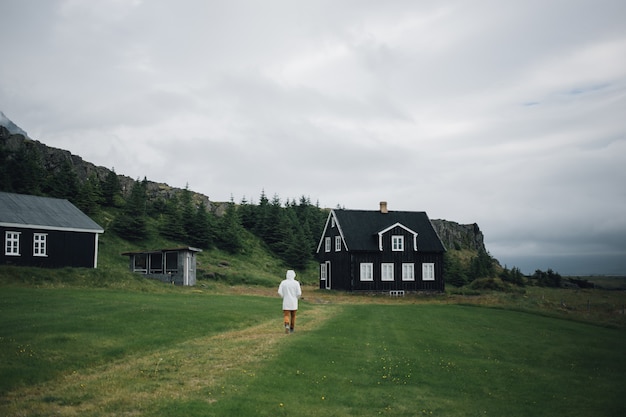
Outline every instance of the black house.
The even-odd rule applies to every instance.
[[[57,268],[62,267],[79,267],[96,268],[98,257],[98,236],[105,231],[95,222],[67,200],[54,198],[0,192],[0,235],[4,240],[4,247],[0,254],[0,264]]]
[[[320,288],[353,291],[389,292],[393,294],[422,291],[444,291],[444,278],[443,257],[445,248],[425,212],[388,211],[386,202],[381,202],[379,211],[334,209],[330,212],[317,249],[316,257],[320,264]]]

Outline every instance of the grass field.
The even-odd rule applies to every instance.
[[[467,297],[448,295],[428,298],[410,297],[402,299],[333,293],[306,288],[295,335],[282,334],[279,298],[273,297],[273,289],[250,287],[173,288],[139,283],[129,288],[87,288],[69,285],[2,285],[0,289],[0,416],[391,416],[626,416],[626,401],[623,396],[626,371],[626,332],[621,322],[588,315],[584,300],[604,293],[582,292],[577,295],[581,308],[563,308],[563,297],[575,294],[543,290],[522,295]],[[620,301],[608,299],[610,312]],[[600,326],[581,321],[599,320]],[[598,301],[614,294],[597,296]]]

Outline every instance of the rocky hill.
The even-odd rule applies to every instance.
[[[55,172],[61,169],[62,164],[68,161],[75,170],[79,181],[83,182],[93,174],[103,181],[111,171],[110,169],[92,164],[66,150],[50,147],[36,140],[29,138],[24,131],[14,124],[0,112],[0,151],[16,152],[23,146],[35,148],[41,156],[44,169],[48,172]],[[448,251],[459,250],[467,250],[478,253],[486,251],[484,244],[484,237],[476,223],[464,225],[452,221],[436,219],[431,221],[434,227]],[[183,190],[165,184],[148,181],[147,191],[149,198],[160,198],[167,199]],[[199,193],[191,192],[196,203],[202,202],[217,215],[221,215],[226,206],[226,202],[211,202],[208,196]],[[136,180],[118,173],[118,177],[124,192],[129,193]]]
[[[463,225],[452,221],[438,219],[430,220],[447,250],[468,250],[478,252],[485,252],[484,237],[477,223]]]
[[[79,182],[83,182],[93,174],[103,182],[112,169],[101,166],[97,166],[90,162],[83,160],[80,156],[74,155],[68,151],[48,146],[25,135],[24,130],[13,130],[21,133],[12,133],[6,125],[7,121],[12,124],[2,113],[0,119],[0,150],[11,153],[17,152],[23,147],[34,148],[41,157],[43,167],[46,172],[58,172],[67,160],[74,169]],[[162,198],[167,199],[183,190],[162,183],[148,181],[147,190],[148,198]],[[206,206],[219,213],[224,210],[224,204],[211,202],[208,197],[200,193],[192,192],[193,198],[196,203],[203,201]],[[127,176],[117,173],[124,194],[129,193],[136,180]]]

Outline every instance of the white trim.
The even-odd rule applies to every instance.
[[[335,237],[335,252],[339,252],[341,251],[342,243],[341,236],[337,235]]]
[[[5,256],[21,256],[20,247],[20,240],[21,232],[8,230],[5,231],[4,246]],[[14,247],[12,243],[10,247],[12,251],[8,251],[9,247],[7,245],[9,241],[17,243],[16,248],[18,252],[12,252]],[[9,240],[9,234],[12,235]]]
[[[423,263],[422,266],[422,280],[425,281],[435,281],[435,272],[434,263]]]
[[[360,263],[360,273],[359,280],[363,282],[370,282],[374,280],[373,277],[373,263]]]
[[[104,233],[104,229],[88,229],[65,227],[58,227],[42,225],[12,223],[8,223],[0,222],[0,226],[10,228],[33,229],[49,230],[54,231],[62,231],[79,232],[100,233]]]
[[[94,261],[93,268],[96,269],[98,265],[98,254],[99,250],[98,246],[99,240],[99,234],[97,233],[95,234],[94,253]]]
[[[392,235],[391,238],[391,250],[395,252],[403,252],[405,247],[404,242],[404,235]],[[394,243],[398,243],[396,248],[396,246]]]
[[[379,244],[379,249],[382,253],[383,249],[383,235],[394,228],[399,227],[405,230],[413,235],[413,250],[416,251],[418,250],[417,245],[417,239],[418,233],[405,226],[398,222],[378,232]]]
[[[402,281],[415,281],[415,272],[414,263],[402,263]]]
[[[33,233],[33,257],[47,257],[47,239],[48,233]]]
[[[386,282],[391,282],[395,281],[395,278],[394,263],[381,263],[381,281]]]

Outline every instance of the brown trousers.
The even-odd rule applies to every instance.
[[[291,329],[295,329],[296,315],[297,310],[283,310],[284,318],[284,322],[285,326],[289,326]]]

